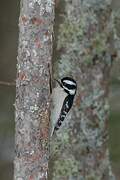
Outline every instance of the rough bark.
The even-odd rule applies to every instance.
[[[54,16],[54,0],[21,0],[20,14],[19,23],[19,43],[17,65],[16,95],[16,101],[15,105],[16,109],[15,126],[15,151],[16,151],[14,163],[14,179],[17,180],[43,180],[47,179],[48,163],[48,137],[49,115],[49,101],[50,89],[49,78],[50,76],[49,71],[51,66],[52,46],[52,39]]]
[[[51,159],[49,168],[50,168],[50,179],[55,180],[111,180],[115,179],[112,173],[109,159],[108,140],[108,129],[109,109],[108,98],[109,74],[115,54],[114,55],[114,50],[111,44],[112,39],[111,10],[111,0],[65,0],[59,2],[62,7],[58,18],[60,22],[57,28],[56,37],[57,40],[56,47],[54,66],[54,77],[58,79],[67,76],[72,76],[77,82],[78,88],[76,98],[74,102],[74,105],[62,127],[53,138],[51,142]]]

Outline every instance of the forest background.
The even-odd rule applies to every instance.
[[[15,101],[15,86],[10,86],[1,82],[15,82],[16,76],[16,62],[18,42],[18,20],[20,7],[19,6],[19,2],[14,0],[8,1],[1,0],[0,11],[0,68],[0,180],[7,180],[5,179],[13,180],[13,169],[14,147],[14,133],[15,135],[14,128],[14,107],[13,105]],[[111,74],[110,87],[110,110],[111,108],[110,115],[109,127],[110,137],[109,143],[110,149],[110,155],[114,172],[119,179],[120,175],[120,143],[119,139],[120,133],[120,120],[119,122],[120,116],[120,62],[116,61],[113,66]],[[120,8],[120,4],[119,0],[115,0],[113,3],[114,10]]]

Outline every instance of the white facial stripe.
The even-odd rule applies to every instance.
[[[71,89],[71,90],[64,86],[62,87],[66,90],[70,92],[69,93],[70,95],[74,95],[76,91],[75,89]]]
[[[75,90],[69,90],[69,92],[72,96],[73,95],[75,94]]]
[[[65,83],[71,85],[75,85],[77,84],[72,81],[68,80],[64,80]]]

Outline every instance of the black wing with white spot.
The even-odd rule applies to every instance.
[[[65,118],[72,106],[73,102],[74,96],[68,95],[65,99],[63,105],[63,107],[62,107],[60,115],[58,120],[55,126],[53,133],[54,135],[54,132],[58,130],[62,124],[62,122],[63,122]]]

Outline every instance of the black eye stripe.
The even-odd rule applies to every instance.
[[[76,89],[76,86],[74,85],[72,85],[65,83],[62,84],[69,89]]]

